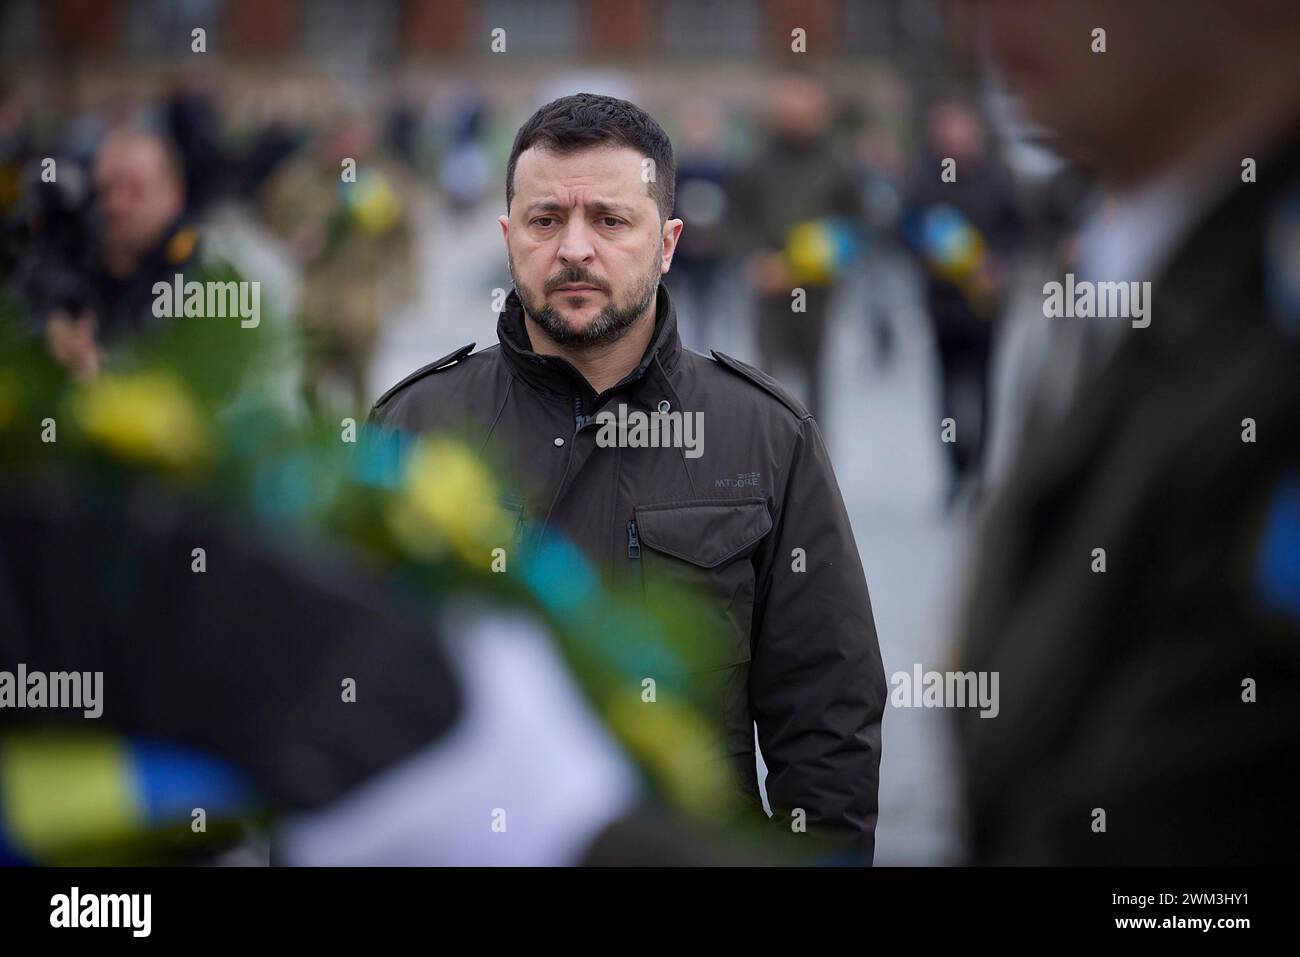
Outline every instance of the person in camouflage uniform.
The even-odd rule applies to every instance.
[[[340,379],[357,408],[369,403],[367,374],[383,320],[397,304],[409,298],[413,290],[415,245],[407,191],[396,168],[378,155],[373,128],[361,117],[349,115],[337,120],[309,146],[274,175],[262,194],[262,215],[267,224],[287,242],[301,270],[301,297],[298,314],[303,342],[303,392],[310,406],[319,407],[327,378]]]

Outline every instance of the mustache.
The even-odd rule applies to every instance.
[[[589,285],[604,293],[609,293],[608,285],[584,269],[571,267],[548,279],[544,285],[543,293],[550,293],[565,285],[572,284],[584,284]]]

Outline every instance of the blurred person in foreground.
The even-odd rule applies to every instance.
[[[825,88],[813,77],[789,73],[774,81],[766,104],[768,131],[758,155],[737,177],[733,201],[732,232],[737,252],[745,258],[747,278],[757,293],[757,332],[762,367],[782,377],[791,370],[801,381],[802,392],[812,412],[825,417],[827,389],[823,373],[823,350],[833,294],[849,262],[854,258],[864,218],[855,166],[837,147],[831,135],[831,103]]]
[[[940,368],[942,416],[956,423],[952,440],[944,442],[951,468],[948,501],[950,507],[964,495],[976,493],[989,423],[990,366],[995,323],[1002,308],[1010,264],[1018,240],[1019,226],[1011,180],[989,142],[986,124],[975,110],[959,100],[950,98],[938,101],[927,115],[927,151],[911,193],[903,227],[905,236],[923,267],[928,311],[933,327]],[[952,181],[945,178],[942,164],[952,161]]]
[[[655,119],[627,100],[585,93],[558,99],[540,108],[518,131],[506,170],[505,213],[499,219],[514,286],[498,319],[498,345],[471,355],[473,343],[418,370],[378,399],[373,421],[404,434],[441,430],[466,437],[473,447],[503,445],[506,499],[518,515],[517,541],[534,541],[550,528],[562,530],[612,580],[631,585],[649,607],[674,603],[676,587],[698,594],[704,625],[722,641],[700,677],[716,694],[738,792],[768,833],[832,839],[861,861],[872,859],[877,811],[884,677],[867,586],[851,527],[819,429],[808,409],[769,376],[716,351],[710,359],[682,348],[673,301],[660,281],[671,265],[683,222],[672,217],[675,180],[673,146]],[[755,723],[764,761],[772,822],[763,821],[755,759]]]
[[[187,219],[184,177],[178,152],[167,139],[149,131],[118,127],[105,135],[95,154],[92,173],[93,213],[90,223],[81,222],[76,237],[60,237],[49,243],[39,233],[19,261],[14,281],[17,294],[26,304],[41,327],[51,356],[75,375],[84,379],[97,374],[109,350],[157,324],[154,312],[155,282],[172,283],[176,274],[186,272],[197,256],[199,232]],[[72,160],[60,160],[55,174],[65,179],[75,178],[77,171],[67,166]],[[54,185],[34,182],[30,188],[54,190]]]
[[[1057,353],[1042,372],[1044,395],[1073,366],[1074,393],[1063,407],[1041,402],[1024,428],[1017,465],[989,514],[964,624],[965,668],[1001,673],[1001,710],[993,721],[960,713],[975,860],[985,863],[1148,864],[1294,863],[1300,853],[1300,784],[1294,758],[1300,750],[1300,91],[1294,76],[1300,45],[1300,8],[1270,0],[1189,0],[1174,14],[1163,6],[1122,2],[1022,4],[990,0],[972,5],[979,31],[1034,118],[1055,132],[1061,150],[1097,173],[1108,193],[1083,231],[1074,262],[1062,265],[1079,281],[1152,283],[1142,318],[1043,318],[1059,326]],[[1098,26],[1108,33],[1108,52],[1093,52]]]

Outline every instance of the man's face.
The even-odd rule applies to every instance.
[[[813,140],[824,132],[829,122],[829,102],[824,88],[814,81],[804,77],[786,77],[777,81],[770,91],[768,106],[769,120],[773,129],[786,138],[797,141]]]
[[[161,240],[167,228],[181,212],[183,202],[181,189],[168,165],[165,152],[160,144],[145,138],[109,140],[96,158],[94,177],[97,205],[104,222],[105,240],[111,246],[133,252],[143,252]]]
[[[660,277],[668,271],[682,225],[679,219],[662,223],[643,176],[644,156],[628,146],[598,146],[564,154],[538,146],[524,151],[517,159],[510,212],[500,219],[514,281],[527,315],[557,343],[576,347],[616,341],[653,305]]]
[[[979,117],[961,105],[953,103],[944,103],[935,108],[930,117],[930,139],[939,156],[953,157],[960,162],[977,161],[984,155],[985,149],[984,131]]]

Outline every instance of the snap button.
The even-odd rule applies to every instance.
[[[563,436],[562,438],[557,436],[554,440],[554,444],[557,448],[563,446],[564,442]]]
[[[668,400],[661,400],[658,404],[658,411],[662,414],[667,414],[671,407]]]

